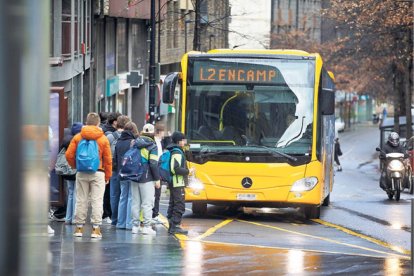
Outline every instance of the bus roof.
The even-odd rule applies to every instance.
[[[205,54],[260,54],[258,55],[263,54],[287,55],[304,56],[315,56],[319,54],[317,54],[309,53],[305,51],[301,50],[289,49],[214,49],[209,51]],[[195,53],[202,54],[201,52],[193,52]]]

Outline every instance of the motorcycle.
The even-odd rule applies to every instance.
[[[387,190],[388,198],[391,199],[395,196],[395,200],[399,201],[400,197],[400,193],[407,188],[410,194],[413,194],[413,180],[411,174],[411,168],[409,168],[409,164],[405,161],[405,155],[402,153],[389,153],[387,154],[379,148],[375,148],[385,156],[385,161],[381,167],[381,172],[385,169],[387,185],[388,189]]]
[[[372,117],[373,117],[372,120],[373,124],[378,124],[380,119],[378,115],[377,114],[373,114]]]

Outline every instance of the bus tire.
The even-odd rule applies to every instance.
[[[320,206],[307,206],[303,207],[303,212],[305,216],[306,219],[319,219],[320,217]]]
[[[330,204],[330,194],[328,194],[328,195],[324,200],[322,206],[329,206]]]
[[[204,216],[207,212],[207,203],[203,202],[192,202],[192,211],[194,215],[199,216]]]

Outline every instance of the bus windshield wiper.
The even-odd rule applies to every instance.
[[[249,145],[249,147],[260,148],[266,149],[270,151],[273,155],[273,156],[277,156],[276,155],[284,157],[292,161],[296,162],[297,160],[298,159],[288,154],[281,152],[274,148],[269,147],[262,145]]]
[[[223,154],[221,153],[225,153],[228,151],[213,151],[209,148],[205,148],[201,149],[201,150],[196,153],[198,153],[203,157],[218,155]]]

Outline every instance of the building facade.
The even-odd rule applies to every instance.
[[[231,31],[229,34],[229,48],[250,49],[268,49],[270,44],[270,30],[271,2],[270,0],[260,1],[256,1],[254,5],[252,5],[251,1],[239,0],[230,0],[231,10],[231,18],[230,27]]]
[[[321,0],[272,0],[271,7],[271,48],[278,48],[278,39],[272,39],[273,35],[287,34],[295,30],[302,31],[306,33],[310,40],[320,43],[321,41],[321,11],[322,5]]]
[[[64,87],[68,105],[68,125],[76,121],[84,121],[88,112],[119,112],[128,116],[140,127],[148,120],[149,92],[149,67],[151,19],[150,13],[152,0],[51,0],[52,4],[50,21],[51,29],[51,49],[50,53],[51,67],[51,86]],[[199,49],[204,52],[211,48],[228,48],[228,28],[230,11],[228,1],[186,0],[155,0],[156,8],[156,40],[157,84],[161,75],[173,71],[180,71],[180,59],[184,53],[194,49],[195,26],[198,25]],[[160,106],[161,89],[159,84],[156,93],[156,106]],[[195,24],[197,5],[200,11],[199,24]],[[158,114],[161,108],[157,108]]]
[[[170,0],[166,2],[166,9],[161,11],[161,29],[159,33],[159,46],[160,53],[158,61],[161,67],[161,74],[166,74],[172,71],[178,71],[180,67],[179,63],[183,54],[192,50],[197,50],[205,52],[210,49],[219,48],[229,48],[228,38],[230,17],[230,11],[229,0]],[[195,29],[198,25],[199,42],[194,44]],[[198,24],[196,24],[196,9],[198,5],[199,13]]]
[[[64,87],[65,95],[68,105],[68,121],[82,121],[88,111],[92,109],[94,104],[91,100],[93,92],[91,75],[92,39],[91,41],[92,4],[91,0],[84,1],[76,0],[51,0],[50,11],[50,47],[49,51],[50,61],[50,81],[52,87]]]

